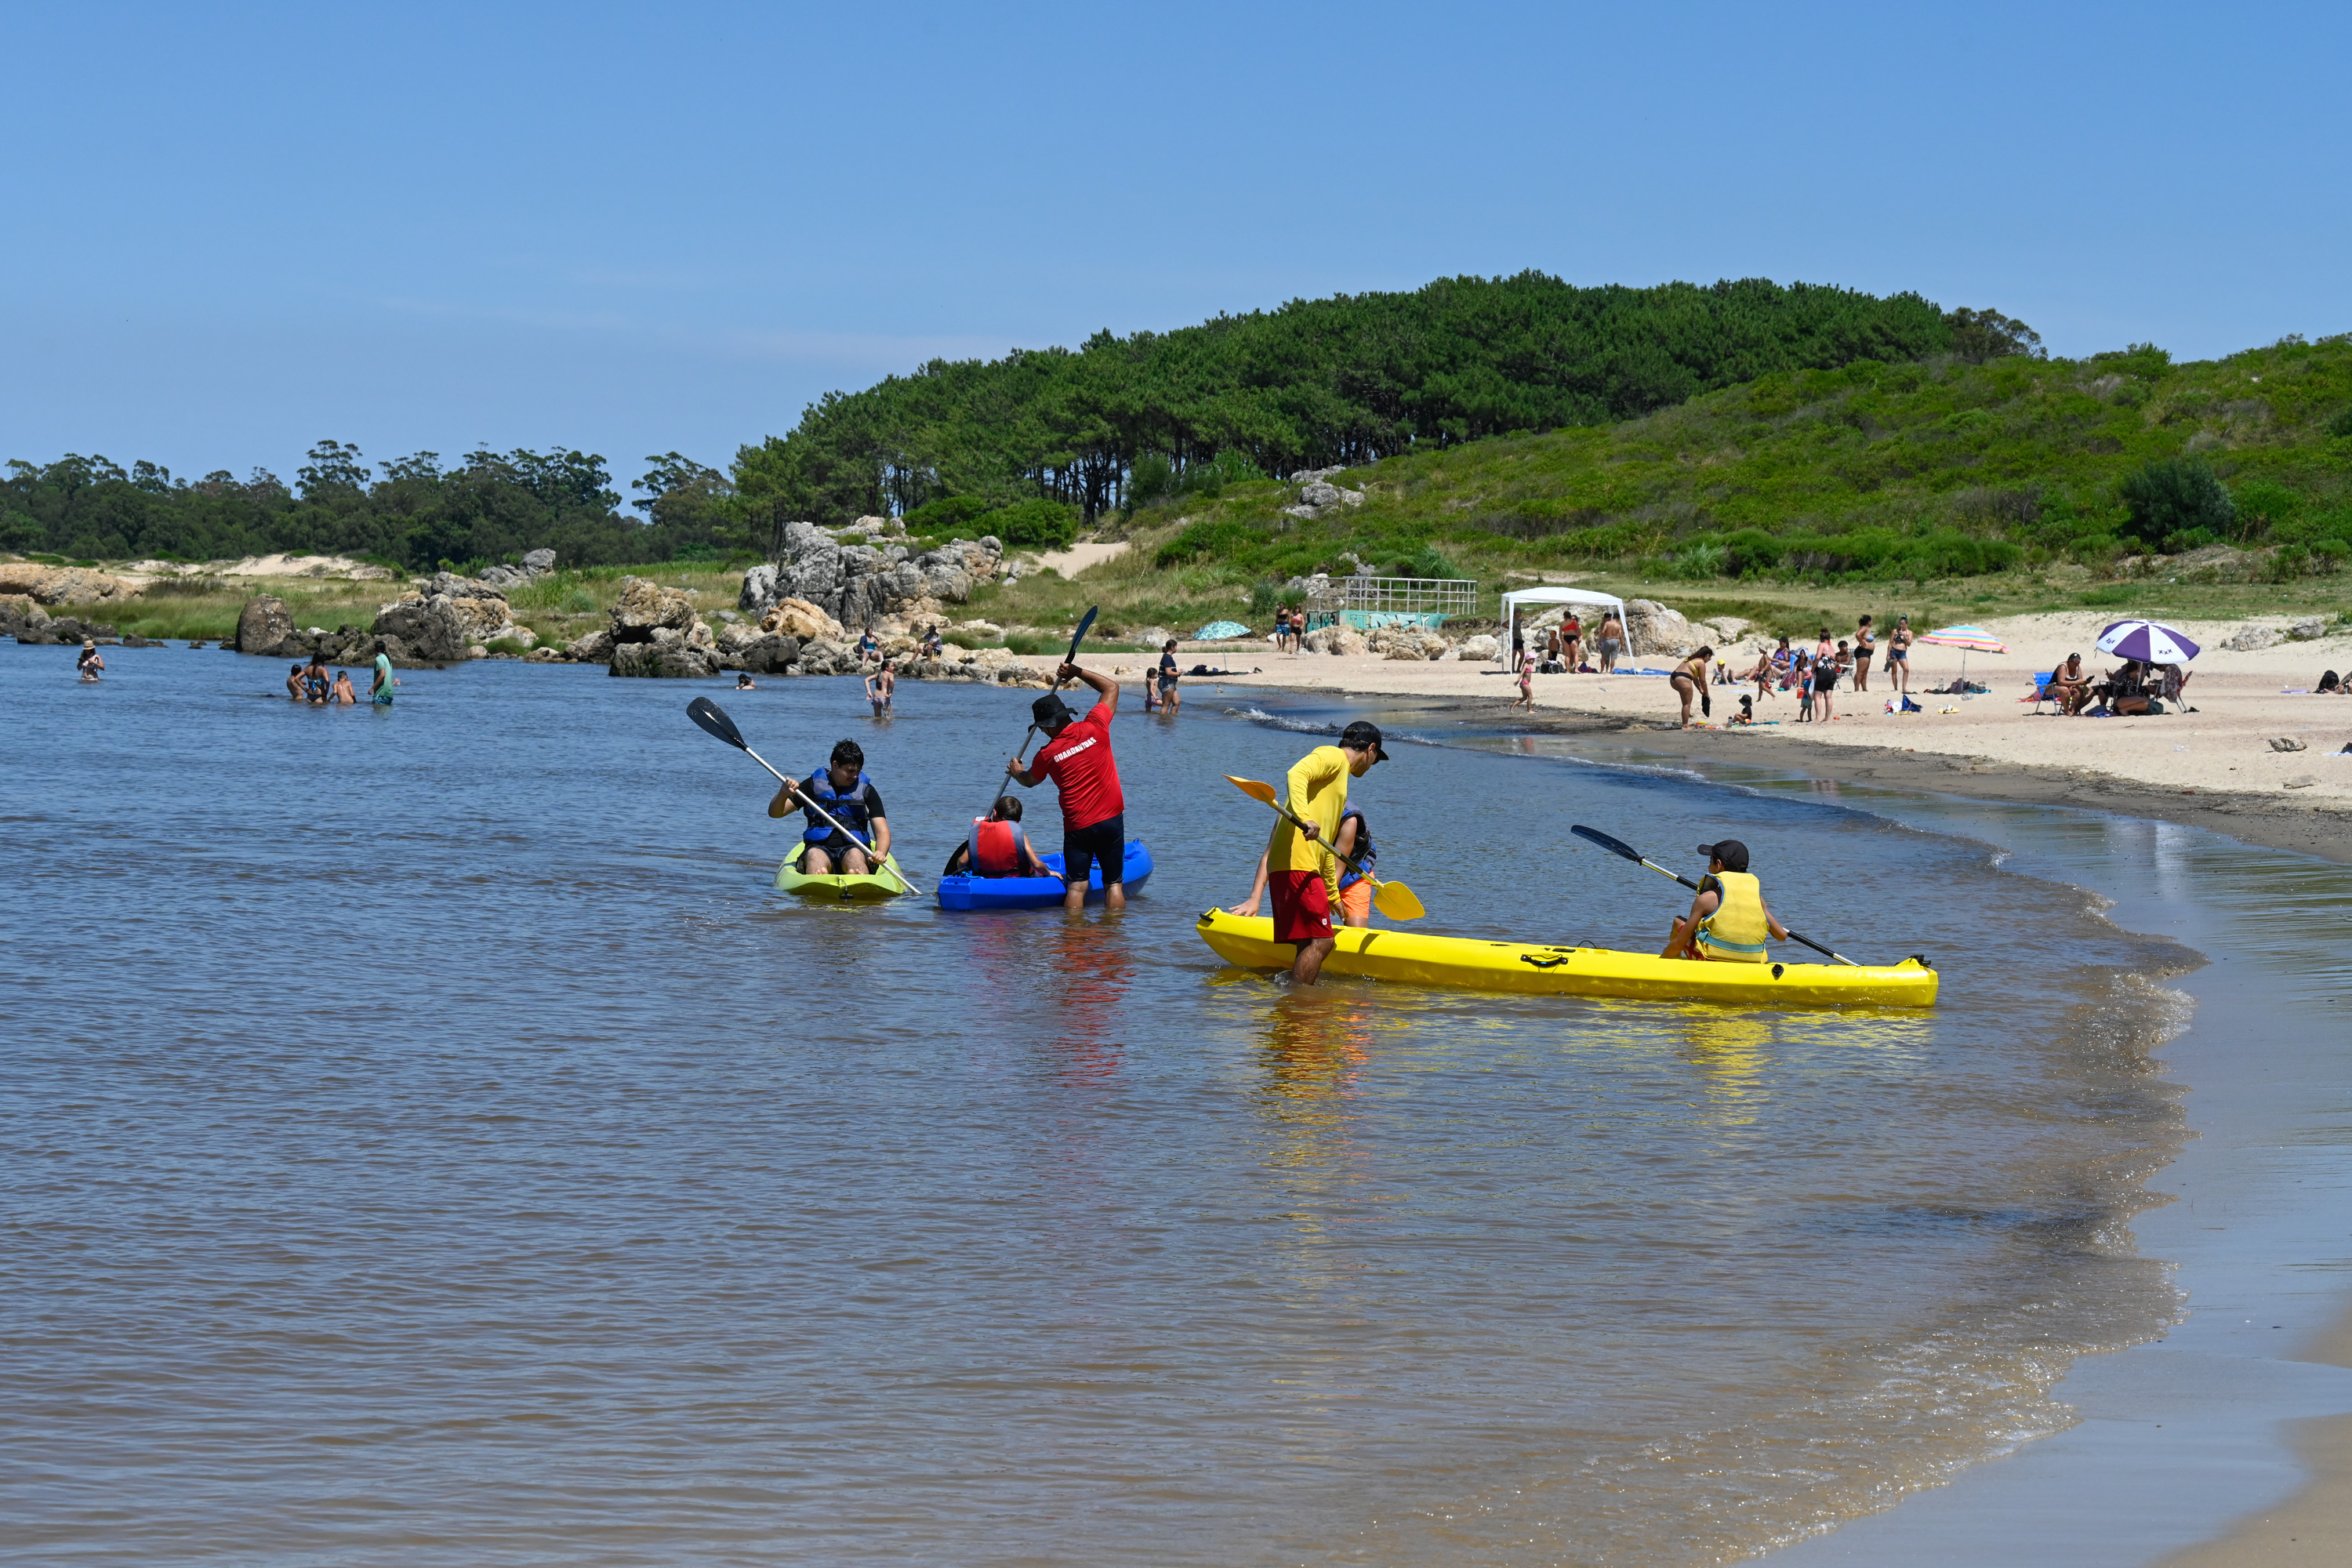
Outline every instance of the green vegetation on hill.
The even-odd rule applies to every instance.
[[[1089,522],[1112,507],[1240,478],[1277,476],[1507,434],[1622,420],[1767,374],[1956,352],[1979,355],[2022,347],[2032,336],[1997,312],[1945,312],[1913,293],[1882,299],[1842,289],[1763,280],[1583,289],[1531,270],[1510,279],[1443,279],[1416,290],[1309,300],[1162,333],[1095,334],[1077,350],[1020,351],[994,362],[936,362],[856,393],[827,395],[790,434],[742,450],[733,469],[746,519],[838,523],[866,514],[908,513],[950,500],[995,507],[1038,496],[1077,509]]]
[[[1284,514],[1297,489],[1266,481],[1156,500],[1125,521],[1162,567],[1213,568],[1234,583],[1262,583],[1368,563],[1385,574],[1444,576],[1444,564],[1494,579],[1513,569],[1612,563],[1680,581],[1925,581],[2068,562],[2104,571],[2125,556],[2227,544],[2267,552],[2258,569],[2283,577],[2336,571],[2352,553],[2352,336],[2309,343],[2294,339],[2213,362],[2179,364],[2147,345],[2077,362],[2009,355],[1974,365],[1948,355],[1905,364],[1863,360],[1834,369],[1778,372],[1632,421],[1411,453],[1347,472],[1337,482],[1366,490],[1365,503],[1301,521]]]

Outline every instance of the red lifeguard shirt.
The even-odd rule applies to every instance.
[[[1109,703],[1100,701],[1084,717],[1071,723],[1040,750],[1028,771],[1034,775],[1052,778],[1057,786],[1066,829],[1075,831],[1103,822],[1124,812],[1123,795],[1108,737]]]

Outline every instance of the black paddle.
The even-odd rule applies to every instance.
[[[1621,857],[1656,870],[1695,891],[1698,890],[1698,884],[1648,859],[1622,841],[1592,828],[1579,825],[1571,826],[1571,833]],[[1861,967],[1853,962],[1791,930],[1788,936],[1802,944],[1849,966]]]
[[[1098,606],[1090,606],[1074,634],[1064,664],[1072,664],[1083,638],[1096,620]],[[1016,752],[1014,760],[1019,761],[1024,757],[1030,741],[1036,733],[1038,726],[1033,721]],[[1005,785],[1001,776],[995,784],[996,793],[992,795],[991,807],[992,812],[995,800],[1003,795]],[[1065,682],[1057,677],[1051,690],[1057,692]]]
[[[855,838],[836,819],[801,792],[798,782],[786,777],[749,747],[734,722],[716,703],[706,698],[696,698],[687,707],[689,717],[700,729],[751,756],[837,832]],[[922,891],[898,871],[894,858],[886,858],[877,868],[889,874],[909,891],[920,896]]]

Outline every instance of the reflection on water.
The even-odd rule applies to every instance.
[[[799,905],[769,886],[791,828],[765,819],[766,777],[685,723],[686,685],[499,663],[410,677],[396,713],[356,718],[256,700],[267,661],[172,652],[78,693],[68,650],[0,648],[0,689],[22,742],[0,760],[0,811],[37,890],[1,978],[13,1095],[0,1142],[10,1246],[0,1253],[0,1420],[12,1436],[0,1534],[20,1555],[83,1561],[509,1563],[1717,1563],[1845,1515],[2069,1417],[2042,1391],[2077,1349],[2152,1332],[2174,1301],[2126,1228],[2179,1120],[2148,1051],[2180,1018],[2161,978],[2183,955],[2086,919],[2081,894],[2000,870],[1979,845],[1897,829],[1814,799],[1738,796],[1687,775],[1578,767],[1535,742],[1507,754],[1407,747],[1358,792],[1441,932],[1651,948],[1687,895],[1567,837],[1580,820],[1672,847],[1736,831],[1753,847],[1777,913],[1861,958],[1934,952],[1946,978],[1938,1009],[1773,1014],[1619,1001],[1462,994],[1339,979],[1312,993],[1222,968],[1192,930],[1198,910],[1244,893],[1265,826],[1215,776],[1274,776],[1317,736],[1212,712],[1114,724],[1131,824],[1160,868],[1124,917]],[[1022,693],[907,686],[888,725],[866,721],[855,681],[784,681],[727,700],[753,745],[800,772],[858,732],[911,867],[937,863],[973,811],[971,759],[1002,753],[1027,721]],[[2114,847],[2193,897],[2216,885],[2200,840],[2118,828]]]

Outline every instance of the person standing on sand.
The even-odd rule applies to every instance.
[[[1532,655],[1523,653],[1519,656],[1517,680],[1520,695],[1507,711],[1524,706],[1531,715],[1534,709],[1532,699],[1532,675],[1536,663]]]
[[[1703,712],[1711,715],[1711,701],[1705,689],[1708,668],[1715,653],[1711,647],[1704,647],[1676,665],[1670,677],[1670,686],[1681,703],[1680,729],[1692,728],[1692,709],[1696,699]]]
[[[1908,698],[1908,651],[1913,640],[1907,616],[1899,616],[1895,630],[1889,636],[1886,660],[1886,670],[1894,679],[1899,694]]]
[[[1561,655],[1568,671],[1574,672],[1580,663],[1582,637],[1583,634],[1580,620],[1571,609],[1566,616],[1560,626]]]
[[[1287,771],[1286,814],[1277,819],[1267,843],[1266,856],[1273,902],[1273,941],[1293,945],[1296,954],[1291,973],[1295,984],[1316,985],[1323,962],[1337,943],[1330,911],[1342,904],[1339,885],[1340,864],[1325,847],[1337,837],[1347,805],[1348,783],[1387,757],[1378,727],[1359,720],[1343,730],[1338,744],[1317,747]]]
[[[1081,679],[1097,693],[1097,700],[1083,719],[1076,717],[1058,694],[1052,691],[1033,702],[1033,716],[1048,738],[1025,770],[1018,757],[1007,761],[1006,774],[1026,788],[1051,777],[1057,784],[1064,818],[1065,910],[1081,911],[1095,862],[1102,864],[1106,910],[1124,910],[1123,874],[1125,844],[1124,801],[1108,729],[1116,710],[1119,687],[1108,679],[1065,661],[1055,671],[1056,682]]]
[[[1873,617],[1866,614],[1860,616],[1854,640],[1853,689],[1856,693],[1866,692],[1868,677],[1875,650],[1875,635],[1873,628]]]
[[[393,704],[395,686],[399,685],[388,656],[380,651],[373,659],[374,669],[370,696],[374,706],[389,709]]]
[[[1817,720],[1828,722],[1833,716],[1833,692],[1842,668],[1840,658],[1844,647],[1841,643],[1839,654],[1817,661],[1815,668],[1815,689],[1817,703]]]
[[[1622,622],[1614,613],[1606,614],[1599,632],[1599,673],[1605,675],[1613,672],[1616,658],[1623,643],[1624,633]]]

